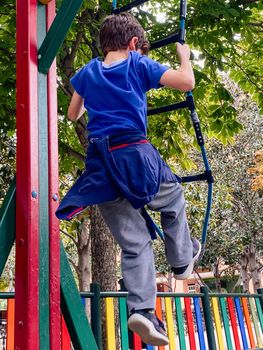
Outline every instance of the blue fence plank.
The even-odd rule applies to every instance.
[[[238,320],[241,336],[244,348],[244,350],[248,350],[249,349],[248,344],[246,333],[244,325],[244,319],[241,307],[240,300],[238,297],[234,297],[234,300],[237,313]]]
[[[202,320],[202,315],[200,307],[199,298],[197,297],[195,297],[193,298],[194,302],[195,316],[196,320],[198,335],[200,347],[200,350],[206,350],[206,348],[204,336],[204,332]]]

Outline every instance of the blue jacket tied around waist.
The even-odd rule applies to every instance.
[[[86,161],[86,169],[63,199],[56,213],[58,218],[68,220],[88,206],[104,202],[113,200],[119,197],[125,197],[135,209],[142,208],[154,198],[159,189],[161,182],[176,182],[180,180],[162,159],[159,153],[156,149],[146,138],[142,133],[135,130],[132,130],[115,135],[105,136],[90,140]],[[143,210],[145,218],[148,223],[147,214],[145,210]]]

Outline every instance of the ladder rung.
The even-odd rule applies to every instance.
[[[153,109],[149,109],[147,112],[147,115],[153,115],[161,113],[175,110],[185,108],[187,108],[189,105],[188,100],[177,103]]]
[[[124,6],[113,10],[112,13],[117,14],[121,13],[119,12],[124,12],[129,10],[142,4],[146,2],[148,2],[148,0],[136,0]]]
[[[207,181],[209,183],[214,183],[214,179],[211,170],[207,170],[203,173],[194,175],[186,176],[181,178],[183,184],[184,183],[199,181]]]
[[[168,37],[161,39],[155,41],[151,43],[150,49],[152,50],[157,49],[159,48],[179,41],[179,35],[178,33],[174,33],[174,34],[168,36]]]

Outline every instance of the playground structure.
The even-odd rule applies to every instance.
[[[119,298],[120,338],[121,349],[129,350],[125,293],[100,293],[98,286],[94,286],[90,293],[86,293],[83,297],[91,298],[91,326],[85,314],[82,302],[77,288],[62,244],[59,237],[59,224],[54,214],[58,203],[58,175],[56,69],[54,60],[57,52],[83,0],[64,0],[55,16],[55,1],[44,1],[44,5],[34,0],[17,0],[17,171],[16,180],[11,186],[0,212],[0,276],[16,239],[15,305],[9,302],[7,330],[9,334],[7,349],[27,350],[46,349],[69,349],[69,335],[64,337],[65,327],[61,319],[62,312],[74,349],[102,350],[101,327],[101,319],[99,303],[101,298],[106,298],[107,350],[117,350],[115,336],[113,298]],[[250,296],[244,295],[212,296],[211,305],[205,288],[200,295],[162,294],[163,313],[161,309],[161,298],[157,301],[159,317],[166,321],[170,342],[169,349],[207,349],[224,349],[226,343],[228,349],[243,349],[262,347],[263,329],[262,302],[262,294]],[[185,107],[190,110],[197,137],[203,147],[203,140],[191,93],[188,93],[186,101],[156,110],[149,111],[149,115]],[[177,41],[184,42],[184,22],[186,15],[186,1],[181,0],[181,25],[179,33],[152,44],[152,49]],[[209,202],[211,195],[212,177],[208,163],[205,161],[205,173],[197,176],[198,180],[207,180],[210,189]],[[209,204],[205,221],[202,242],[204,246],[210,208]],[[127,10],[147,0],[138,0],[116,11]],[[137,350],[141,349],[141,343],[137,336],[133,335],[133,347]],[[226,297],[231,325],[231,333],[226,309],[225,298]],[[176,333],[174,329],[173,305],[175,309],[176,321]],[[225,334],[225,344],[223,341],[220,313]],[[2,298],[13,298],[14,294],[2,294]],[[188,332],[184,332],[184,319]],[[205,150],[201,147],[202,153],[205,160]],[[182,308],[182,300],[184,304],[185,319]],[[214,323],[217,332],[215,338],[214,329]]]

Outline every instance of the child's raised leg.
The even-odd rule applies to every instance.
[[[151,236],[150,235],[144,219],[141,214],[140,209],[136,210],[131,205],[125,198],[119,198],[114,201],[106,202],[98,206],[104,219],[109,228],[122,250],[121,257],[121,265],[124,282],[128,292],[128,299],[127,299],[129,311],[144,309],[155,309],[156,287],[156,276],[152,246]]]

